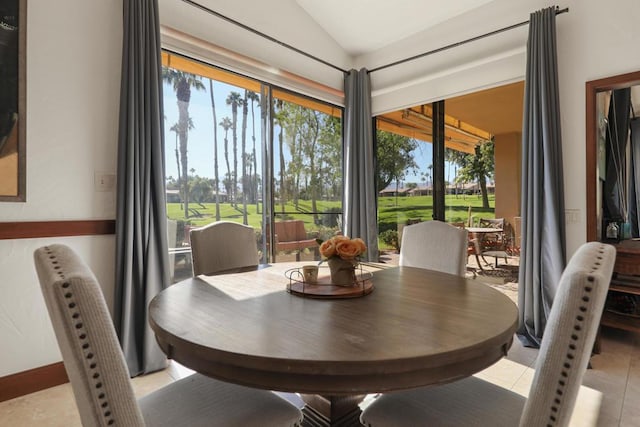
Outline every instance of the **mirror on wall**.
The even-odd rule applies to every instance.
[[[26,105],[26,51],[26,0],[3,0],[0,4],[0,201],[26,201]]]
[[[595,240],[615,242],[625,239],[640,237],[640,71],[586,82],[586,129],[587,223],[587,240],[591,241]]]

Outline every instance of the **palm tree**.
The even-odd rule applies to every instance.
[[[181,176],[180,169],[179,147],[178,142],[179,126],[177,122],[170,128],[170,132],[171,131],[175,132],[176,139],[175,140],[175,155],[176,159],[177,171],[178,180],[179,182]]]
[[[175,148],[175,152],[177,168],[178,184],[180,189],[180,181],[182,180],[181,175],[180,169],[179,148],[178,140],[179,132],[179,124],[175,123],[169,130],[175,132],[176,136]],[[189,116],[188,121],[188,130],[192,130],[194,127],[192,119]],[[187,200],[184,197],[183,200]],[[182,209],[182,204],[181,207]]]
[[[248,92],[245,88],[244,94],[244,98],[242,102],[242,132],[241,136],[242,142],[242,153],[241,151],[242,159],[242,189],[243,211],[243,224],[248,226],[247,211],[247,204],[246,195],[248,187],[247,182],[247,176],[246,171],[247,167],[246,150],[246,130],[247,126],[248,104],[247,100]]]
[[[283,101],[277,99],[275,105],[277,112],[274,113],[274,125],[277,125],[279,129],[279,133],[278,137],[279,145],[280,169],[280,193],[281,209],[284,213],[286,200],[284,176],[285,172],[284,145],[284,139],[283,130],[286,120],[286,113],[283,107]]]
[[[185,218],[188,218],[189,214],[188,204],[189,200],[188,177],[188,164],[187,153],[189,122],[189,114],[188,110],[191,96],[191,88],[198,90],[204,90],[205,88],[199,76],[174,69],[164,67],[162,71],[162,76],[163,80],[171,84],[176,94],[179,114],[178,125],[178,132],[180,144],[180,149],[182,172],[182,183],[185,211]]]
[[[215,194],[215,213],[216,221],[220,221],[219,191],[218,157],[217,154],[218,153],[217,128],[217,123],[215,105],[214,97],[213,80],[209,78],[210,93],[211,105],[212,109],[213,121],[214,147],[214,172]]]
[[[221,127],[222,126],[225,132],[224,141],[224,148],[225,158],[227,169],[227,179],[231,178],[231,173],[229,161],[228,148],[228,131],[232,126],[232,122],[230,118],[226,117],[219,123]],[[231,190],[230,186],[225,185],[225,188],[227,188],[227,201],[231,196]]]
[[[455,190],[456,198],[458,198],[459,189],[458,187],[463,177],[458,176],[458,168],[463,166],[466,162],[467,153],[451,149],[445,149],[445,160],[454,166],[454,176]]]
[[[238,106],[242,104],[242,100],[241,95],[237,92],[230,92],[226,100],[226,104],[231,106],[232,110],[232,125],[233,147],[234,168],[233,171],[233,185],[232,189],[233,193],[233,202],[235,207],[236,196],[237,182],[237,110]]]
[[[316,167],[315,160],[315,154],[317,150],[318,140],[320,135],[321,119],[320,121],[321,113],[309,109],[307,112],[307,126],[308,128],[306,142],[306,154],[309,159],[309,171],[311,179],[311,188],[312,208],[315,224],[319,220],[318,216],[317,199],[319,198],[320,188],[320,181]]]
[[[253,147],[252,151],[253,167],[254,172],[257,176],[257,164],[256,147],[255,126],[254,105],[254,101],[259,103],[260,99],[258,94],[250,90],[247,95],[247,99],[251,101],[252,132],[252,139]],[[252,188],[253,197],[255,201],[257,213],[260,213],[259,209],[257,181],[250,177],[252,184],[253,190]],[[257,105],[260,106],[260,104]]]
[[[250,195],[249,200],[253,203],[255,200],[255,196],[256,192],[254,192],[255,186],[254,179],[254,172],[253,167],[254,161],[253,154],[249,153],[245,156],[247,156],[247,168],[248,170],[247,175],[248,175],[247,179],[249,183],[248,185],[250,188]],[[256,213],[260,213],[257,205],[256,207]],[[256,173],[255,177],[257,177]]]

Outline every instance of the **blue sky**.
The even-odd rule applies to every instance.
[[[213,121],[209,89],[209,82],[208,78],[202,78],[206,90],[199,91],[192,89],[189,111],[194,127],[189,133],[188,148],[188,155],[189,169],[195,169],[195,174],[213,179],[214,172],[213,135]],[[165,136],[165,158],[166,176],[177,177],[177,169],[175,151],[176,133],[169,130],[178,120],[178,112],[176,96],[172,86],[166,83],[163,88],[164,92]],[[420,170],[415,173],[409,173],[404,181],[406,183],[413,182],[424,185],[421,175],[428,171],[428,167],[432,161],[432,145],[419,140],[419,146],[414,152],[415,160]],[[231,107],[226,104],[226,99],[230,91],[235,91],[244,94],[244,89],[214,81],[214,94],[217,122],[220,123],[224,117],[232,118]],[[224,158],[224,129],[217,124],[218,138],[219,174],[221,181],[226,173],[226,166]],[[261,139],[260,110],[256,102],[255,107],[256,137],[256,149],[259,169],[261,160]],[[247,152],[252,149],[251,112],[249,108],[247,132]],[[230,167],[233,169],[232,138],[232,132],[228,131]],[[238,145],[241,145],[241,131],[242,109],[238,108]],[[448,165],[445,165],[445,179],[447,179]],[[238,156],[238,167],[242,159]]]
[[[209,80],[204,78],[205,91],[198,91],[192,88],[189,111],[194,127],[189,133],[188,140],[188,153],[189,169],[194,168],[197,175],[213,178],[214,172],[214,159],[213,120],[209,90]],[[178,120],[178,112],[176,95],[171,85],[164,83],[165,144],[165,158],[166,176],[177,177],[177,168],[175,154],[176,133],[169,130]],[[214,82],[214,97],[216,109],[216,119],[219,124],[226,117],[232,118],[231,106],[226,105],[226,99],[230,91],[235,91],[243,94],[244,90],[224,83]],[[221,180],[227,171],[224,159],[224,129],[217,124],[218,139],[219,173]],[[260,123],[259,108],[256,107],[256,142],[260,145]],[[247,143],[251,145],[251,113],[249,110],[247,134]],[[233,142],[231,129],[228,134],[230,163],[233,162],[232,146]],[[261,162],[260,147],[256,147],[258,162]],[[241,144],[241,130],[239,126],[238,133],[238,144]],[[239,107],[238,116],[239,124],[242,118],[242,111]]]

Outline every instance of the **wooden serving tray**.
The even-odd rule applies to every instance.
[[[332,284],[330,276],[319,277],[317,284],[312,284],[290,278],[290,283],[287,287],[287,291],[295,295],[310,298],[328,299],[355,298],[367,295],[373,291],[373,284],[370,274],[358,275],[358,281],[352,286],[342,286]]]

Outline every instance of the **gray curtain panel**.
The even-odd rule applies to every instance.
[[[524,345],[537,347],[540,343],[560,277],[565,266],[565,246],[563,173],[556,48],[555,9],[549,8],[531,14],[527,52],[522,144],[522,240],[519,276],[519,327],[517,333]]]
[[[123,0],[124,14],[122,70],[117,179],[118,184],[116,228],[116,271],[114,309],[114,321],[131,376],[163,369],[166,365],[166,358],[157,345],[153,333],[148,325],[148,304],[153,297],[168,285],[169,277],[164,178],[163,121],[160,37],[157,0]]]
[[[350,237],[361,237],[367,245],[366,257],[368,261],[378,262],[377,202],[375,183],[375,171],[373,137],[373,124],[371,112],[371,92],[370,79],[367,69],[357,71],[353,69],[345,76],[344,90],[345,94],[344,142],[344,210],[345,214],[343,232]]]

